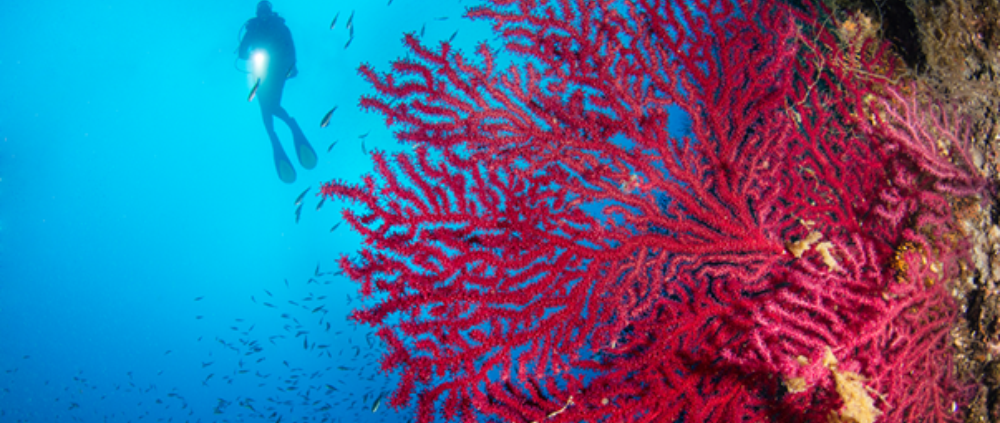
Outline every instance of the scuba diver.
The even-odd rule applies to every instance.
[[[280,179],[287,184],[296,180],[296,172],[280,143],[274,128],[274,117],[276,116],[287,124],[292,131],[295,150],[300,164],[307,170],[316,167],[317,156],[298,124],[280,104],[282,93],[286,80],[297,75],[295,50],[291,34],[283,18],[273,12],[271,2],[264,0],[257,4],[256,17],[250,19],[244,24],[246,31],[240,42],[238,50],[238,58],[244,60],[253,59],[254,72],[257,82],[250,96],[251,101],[256,93],[260,107],[264,126],[272,144],[275,165]]]

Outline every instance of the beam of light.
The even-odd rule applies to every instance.
[[[259,50],[254,51],[251,56],[250,65],[250,79],[249,77],[250,84],[254,84],[258,78],[264,79],[266,76],[269,58],[265,50]]]

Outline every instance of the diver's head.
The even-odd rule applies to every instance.
[[[273,14],[272,8],[272,4],[266,0],[261,0],[257,5],[256,13],[257,17],[265,17],[269,16]]]

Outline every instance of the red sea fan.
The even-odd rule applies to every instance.
[[[931,116],[909,107],[890,78],[893,63],[885,49],[866,42],[855,56],[853,40],[838,40],[812,13],[777,4],[720,2],[498,1],[469,11],[469,17],[490,20],[516,64],[501,72],[488,45],[479,47],[478,62],[469,61],[444,43],[437,52],[405,38],[417,59],[394,63],[392,72],[381,76],[365,65],[361,70],[381,96],[362,98],[362,107],[382,112],[414,152],[392,157],[374,153],[375,173],[358,186],[335,181],[323,186],[323,195],[361,203],[364,212],[345,211],[345,219],[366,239],[358,260],[340,259],[346,275],[359,283],[367,304],[351,318],[376,327],[388,347],[382,368],[403,375],[391,405],[417,403],[419,420],[727,422],[788,419],[856,421],[957,421],[969,391],[951,372],[947,333],[957,314],[944,288],[951,275],[944,264],[961,258],[959,244],[951,241],[949,196],[974,194],[983,186],[966,165],[943,158],[917,129]],[[690,118],[692,133],[681,138],[667,130],[680,114]],[[933,134],[958,134],[953,120],[936,119]]]

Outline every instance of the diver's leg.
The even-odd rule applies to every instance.
[[[306,169],[311,169],[315,167],[317,163],[317,155],[306,138],[302,130],[294,119],[289,116],[285,121],[289,126],[292,132],[296,153],[301,165]]]
[[[270,89],[274,94],[274,104],[273,111],[274,115],[285,122],[289,127],[293,135],[293,139],[296,153],[301,165],[306,169],[311,169],[315,167],[317,162],[317,155],[306,138],[304,133],[294,118],[292,118],[280,104],[281,97],[283,93],[283,89],[285,82],[285,78],[277,78],[271,82]]]
[[[291,119],[290,115],[287,112],[284,108],[279,105],[273,110],[273,115],[283,121],[287,124],[289,124],[289,119]]]
[[[278,137],[275,131],[274,126],[274,115],[273,111],[268,108],[262,101],[261,106],[262,121],[269,138],[271,139],[272,143],[278,141]]]
[[[315,167],[317,162],[317,155],[309,143],[304,133],[296,120],[289,115],[286,110],[279,106],[275,112],[275,116],[283,120],[289,127],[293,135],[294,144],[300,164],[306,169],[311,169]]]
[[[281,146],[280,141],[274,129],[273,117],[274,108],[272,102],[266,101],[264,97],[260,98],[262,117],[264,125],[272,146],[274,163],[280,179],[286,183],[293,183],[296,179],[296,173],[290,161]]]

